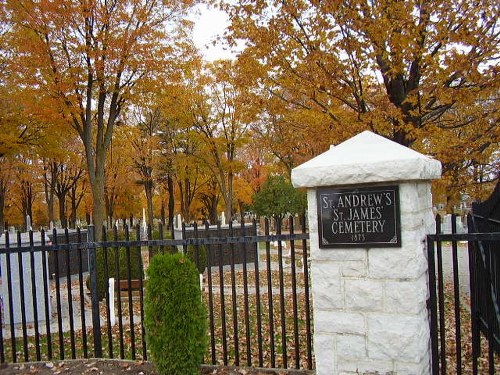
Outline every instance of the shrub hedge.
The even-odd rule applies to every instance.
[[[207,348],[207,311],[201,299],[198,271],[193,263],[185,255],[164,253],[153,257],[147,271],[148,277],[145,294],[144,304],[146,336],[147,344],[151,354],[151,359],[160,375],[186,375],[199,374],[199,366],[202,362]]]
[[[199,246],[192,245],[188,245],[186,251],[186,255],[196,266],[200,274],[204,272],[207,266],[207,253],[206,249],[204,245],[197,245]],[[198,253],[198,258],[197,255],[197,251]]]

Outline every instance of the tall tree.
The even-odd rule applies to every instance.
[[[113,220],[119,217],[126,217],[130,214],[138,214],[140,210],[135,209],[131,210],[132,202],[128,203],[126,199],[130,198],[138,201],[137,196],[140,190],[137,184],[138,177],[133,168],[133,160],[134,154],[131,150],[131,143],[129,137],[130,129],[124,125],[120,125],[115,131],[106,164],[105,203],[108,227],[113,226]],[[122,205],[120,215],[122,216],[117,216],[120,210],[119,205]],[[139,207],[143,203],[139,201]]]
[[[16,156],[13,163],[14,169],[14,182],[18,196],[18,199],[14,200],[14,204],[22,216],[25,230],[30,230],[30,226],[28,220],[28,215],[31,221],[33,220],[33,205],[35,201],[37,193],[39,192],[39,183],[41,182],[39,178],[39,171],[40,167],[36,158],[35,155],[26,153],[25,155],[20,154]]]
[[[19,97],[24,90],[19,90],[9,82],[13,72],[9,69],[9,62],[12,58],[12,51],[7,42],[7,37],[9,30],[9,25],[0,21],[0,157],[5,156],[9,157],[20,151],[24,147],[36,145],[40,139],[41,126],[28,118],[22,116],[22,107],[20,104]],[[5,8],[0,4],[0,20],[5,19]]]
[[[47,158],[42,159],[43,167],[43,180],[45,200],[47,205],[47,210],[49,223],[54,223],[55,219],[55,213],[54,215],[55,207],[55,185],[57,168],[52,168],[53,165],[52,160]]]
[[[218,188],[217,180],[210,176],[207,180],[203,187],[205,188],[199,190],[198,196],[204,207],[202,210],[203,217],[213,224],[217,223],[218,217],[218,206],[220,199],[220,191]]]
[[[261,190],[253,197],[253,208],[258,215],[277,218],[281,221],[286,215],[292,215],[303,212],[307,205],[306,196],[304,192],[295,189],[290,182],[285,177],[277,175],[270,175],[267,180],[263,185]]]
[[[5,218],[4,213],[7,196],[9,190],[12,184],[13,172],[13,168],[11,159],[3,155],[0,159],[1,166],[0,171],[0,233],[7,229],[5,226]]]
[[[175,166],[177,186],[178,188],[181,213],[183,220],[189,222],[195,219],[192,206],[197,196],[201,183],[200,181],[202,178],[201,168],[197,159],[193,157],[193,152],[191,147],[187,147],[182,150],[179,150],[176,156]]]
[[[73,1],[58,0],[50,2],[34,2],[26,0],[18,0],[4,3],[6,22],[13,24],[9,45],[16,53],[12,63],[23,84],[38,87],[50,97],[56,109],[78,133],[84,145],[89,181],[92,192],[94,221],[99,232],[105,217],[104,192],[106,155],[110,145],[115,124],[124,106],[134,93],[134,85],[143,78],[164,70],[166,61],[177,58],[171,54],[179,52],[173,47],[179,35],[177,29],[187,24],[179,22],[194,1],[171,0]]]
[[[78,166],[73,166],[62,163],[53,162],[52,167],[55,171],[56,180],[55,187],[55,195],[57,196],[59,204],[59,217],[62,228],[68,227],[68,218],[69,214],[67,210],[67,200],[71,191],[72,191],[84,175],[84,170]]]
[[[199,142],[203,149],[198,155],[199,161],[209,168],[217,182],[225,205],[225,214],[228,219],[233,216],[234,182],[235,175],[243,166],[238,160],[238,150],[248,139],[249,126],[252,116],[246,105],[244,94],[245,90],[244,86],[239,84],[236,66],[230,61],[217,61],[210,68],[210,76],[201,78],[203,85],[198,95],[194,97],[192,111],[194,119],[193,128],[198,136]]]
[[[332,1],[300,0],[241,0],[236,2],[224,3],[232,22],[228,38],[233,44],[239,39],[246,40],[246,47],[238,59],[248,79],[253,78],[262,92],[260,99],[269,119],[278,120],[275,125],[295,127],[289,136],[304,135],[302,145],[313,146],[320,144],[324,150],[328,143],[337,143],[362,130],[369,129],[407,146],[433,154],[444,162],[445,172],[465,156],[459,151],[452,155],[449,151],[450,146],[470,151],[465,155],[474,163],[497,150],[500,133],[498,125],[498,91],[500,83],[497,64],[499,52],[498,2],[494,0],[475,2],[467,0],[398,1],[390,0],[375,1],[363,0]],[[281,103],[281,108],[273,104],[272,98]],[[467,173],[464,165],[460,173]]]
[[[162,115],[159,108],[142,108],[142,110],[136,109],[135,114],[137,125],[129,129],[129,139],[133,150],[132,161],[135,169],[140,177],[139,182],[144,188],[146,198],[147,212],[147,224],[153,226],[153,198],[156,176],[155,176],[158,158],[159,144],[159,138],[158,133],[160,129],[160,124],[162,120]]]
[[[84,174],[84,177],[79,179],[79,183],[74,183],[69,192],[70,207],[71,209],[69,219],[69,228],[76,228],[78,215],[77,211],[81,203],[87,192],[88,187],[88,183],[86,179]]]
[[[54,205],[56,196],[59,204],[59,219],[63,228],[68,226],[67,200],[71,191],[77,186],[85,174],[85,157],[83,152],[83,148],[75,134],[65,127],[61,127],[55,134],[51,134],[43,141],[43,147],[38,148],[39,157],[42,159],[45,200],[47,205],[49,222],[55,222]],[[55,131],[55,124],[51,127]]]

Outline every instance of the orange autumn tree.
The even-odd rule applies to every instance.
[[[14,170],[14,162],[12,157],[0,156],[0,162],[2,166],[0,170],[0,231],[2,234],[5,229],[5,212],[6,204],[8,200],[8,195],[11,189],[13,184]]]
[[[142,202],[140,192],[141,188],[138,183],[139,177],[135,172],[133,166],[133,160],[135,151],[131,152],[133,149],[130,139],[130,131],[129,127],[121,123],[115,130],[112,143],[106,161],[105,203],[108,228],[110,228],[114,225],[115,219],[141,215]]]
[[[179,124],[185,116],[183,100],[190,77],[200,69],[201,58],[191,38],[192,29],[190,23],[185,23],[184,28],[180,30],[176,45],[171,47],[176,49],[177,59],[169,64],[162,72],[151,79],[142,80],[137,86],[138,98],[125,112],[124,120],[129,128],[129,138],[133,151],[133,166],[139,177],[138,183],[143,186],[146,199],[147,215],[148,224],[153,225],[154,210],[153,200],[161,183],[167,182],[167,186],[172,186],[172,155],[174,150],[172,150]],[[173,217],[173,209],[171,205],[174,193],[169,187],[169,207],[169,218]]]
[[[9,28],[7,24],[0,23],[0,158],[6,157],[9,158],[24,147],[36,145],[37,141],[39,128],[38,124],[34,124],[26,118],[22,119],[22,107],[16,97],[19,95],[19,90],[9,82],[9,77],[13,74],[8,67],[9,60],[12,58],[12,53],[7,43],[7,35]],[[0,19],[3,19],[5,9],[0,5]],[[3,218],[0,225],[3,225]]]
[[[178,0],[70,1],[62,0],[34,2],[25,0],[15,0],[2,4],[3,21],[11,26],[7,40],[14,53],[10,62],[11,68],[18,76],[18,84],[39,88],[39,95],[51,98],[55,109],[79,135],[85,148],[86,164],[93,200],[93,214],[99,236],[100,225],[105,219],[104,191],[106,158],[116,122],[125,105],[133,99],[135,85],[141,80],[163,70],[169,61],[177,58],[171,45],[176,45],[177,30],[183,27],[182,21],[187,11],[196,1],[188,0]]]
[[[57,197],[59,210],[59,220],[62,228],[70,227],[75,228],[77,203],[72,194],[78,189],[78,185],[84,181],[85,177],[84,159],[82,147],[74,135],[66,134],[66,137],[46,137],[52,142],[47,142],[44,147],[39,150],[40,156],[43,161],[43,174],[45,199],[48,210],[48,220],[54,222],[55,221],[54,208],[54,197]],[[71,212],[68,210],[71,206]]]
[[[202,148],[202,152],[197,155],[199,162],[209,169],[216,181],[225,206],[225,214],[228,219],[233,216],[234,194],[234,181],[238,172],[244,167],[239,158],[240,149],[248,142],[249,136],[250,124],[255,117],[254,108],[248,105],[246,88],[243,82],[239,80],[237,67],[232,61],[220,60],[208,66],[208,74],[202,77],[202,84],[197,95],[193,97],[191,110],[193,118],[193,137],[197,139]]]
[[[157,169],[160,162],[159,153],[159,137],[160,125],[162,121],[162,115],[159,108],[148,107],[137,108],[134,111],[134,119],[135,125],[128,128],[127,133],[128,140],[133,151],[131,155],[133,167],[138,176],[137,183],[143,186],[146,198],[147,214],[147,224],[153,226],[153,198],[157,175]]]
[[[269,127],[263,135],[271,137],[282,134],[292,140],[289,144],[300,149],[289,154],[307,156],[305,147],[325,149],[328,143],[336,144],[362,130],[371,130],[399,143],[436,156],[443,162],[445,176],[458,167],[461,181],[465,181],[475,165],[489,164],[498,150],[500,131],[498,125],[498,97],[499,83],[497,61],[499,53],[498,2],[493,0],[474,2],[463,0],[402,1],[384,0],[375,2],[366,0],[330,1],[282,0],[241,0],[221,5],[229,12],[232,23],[227,37],[231,44],[243,39],[247,45],[238,58],[247,75],[252,75],[260,94],[263,122]],[[495,179],[497,174],[482,176]],[[458,189],[459,183],[450,187]]]

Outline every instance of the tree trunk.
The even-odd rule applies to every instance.
[[[52,168],[49,168],[49,172],[51,175],[50,181],[48,180],[47,175],[47,170],[45,171],[44,188],[46,203],[47,203],[48,215],[49,223],[52,222],[53,224],[55,215],[54,214],[54,189],[53,185],[55,181],[54,173]]]
[[[66,214],[66,194],[60,194],[62,195],[58,195],[59,209],[59,217],[61,224],[61,228],[67,228],[68,226]]]
[[[147,221],[148,225],[153,226],[153,184],[152,180],[149,179],[144,182],[145,194],[146,194],[147,206]]]
[[[5,194],[6,192],[2,185],[1,187],[0,185],[0,236],[6,230],[5,226],[4,217],[5,197]]]
[[[238,204],[240,213],[241,221],[244,221],[244,203],[242,201],[238,200]]]
[[[109,193],[108,189],[105,188],[105,193],[104,197],[105,201],[105,206],[106,218],[108,218],[113,216],[113,198],[112,194]]]
[[[168,226],[172,228],[174,221],[175,210],[174,191],[174,184],[172,176],[169,174],[167,177],[167,182],[169,198],[168,203]]]
[[[190,180],[186,178],[183,185],[182,182],[179,182],[181,205],[181,212],[182,218],[186,223],[191,221],[190,209],[192,201],[191,186]]]
[[[70,190],[71,213],[70,216],[70,227],[74,229],[76,228],[77,212],[79,206],[84,196],[84,189],[79,195],[78,192],[78,185],[75,183]]]
[[[70,221],[69,224],[71,229],[75,229],[76,228],[77,210],[76,197],[72,196],[71,197],[70,201],[71,207]]]
[[[29,216],[31,221],[32,226],[33,222],[32,206],[34,198],[33,191],[33,187],[31,183],[24,180],[21,184],[22,196],[22,200],[21,205],[22,203],[23,218],[24,226],[27,231],[32,229],[28,227],[27,216]]]
[[[213,199],[211,206],[210,204],[209,215],[209,219],[211,224],[213,224],[217,223],[218,219],[217,207],[218,205],[218,198],[215,196]]]
[[[94,179],[90,178],[91,182],[93,203],[93,213],[92,211],[93,218],[93,222],[95,226],[95,238],[98,240],[102,239],[102,229],[106,219],[105,204],[104,181],[105,183],[104,174],[104,163],[100,164],[96,164],[96,174]]]
[[[233,219],[233,206],[232,208],[233,202],[233,182],[234,176],[232,172],[229,172],[228,175],[227,191],[224,195],[224,200],[226,205],[225,212],[226,217],[228,221]]]
[[[163,226],[164,226],[166,222],[165,219],[166,219],[165,214],[165,203],[162,198],[161,204],[160,215],[160,219]]]

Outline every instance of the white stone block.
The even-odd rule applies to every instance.
[[[341,333],[350,334],[365,335],[367,331],[367,327],[365,322],[365,318],[363,314],[356,312],[352,312],[324,310],[315,311],[315,318],[314,322],[315,332],[327,333],[332,334]]]
[[[317,246],[313,247],[313,244],[318,244],[319,238],[318,233],[316,232],[310,232],[310,236],[309,234],[310,240],[310,244],[311,256],[315,255],[316,258],[319,256],[317,255],[321,253],[318,247]]]
[[[402,213],[401,216],[401,230],[404,231],[410,231],[421,230],[425,228],[426,226],[426,220],[425,216],[421,213],[405,213],[407,214]]]
[[[327,248],[317,250],[315,259],[320,260],[337,261],[341,262],[348,261],[367,261],[367,249],[365,248],[336,249]]]
[[[308,224],[310,233],[317,233],[318,231],[318,220],[317,211],[315,208],[317,204],[316,201],[316,189],[308,189],[307,194],[308,208]]]
[[[344,261],[341,265],[341,275],[344,277],[364,277],[367,275],[368,271],[367,262],[365,261]]]
[[[416,186],[417,190],[417,193],[420,199],[420,203],[422,208],[432,208],[433,204],[432,199],[432,188],[431,183],[430,183],[426,181],[424,182],[417,182]]]
[[[426,234],[425,233],[423,229],[424,228],[417,228],[416,230],[412,230],[404,231],[401,234],[401,239],[402,245],[408,248],[408,247],[417,248],[425,247]]]
[[[430,360],[427,355],[421,362],[416,364],[410,363],[400,362],[396,362],[395,371],[397,375],[410,375],[429,374],[431,373],[430,366]]]
[[[420,254],[415,251],[415,250],[410,253],[403,248],[401,249],[393,249],[389,248],[373,249],[369,252],[368,267],[368,274],[369,278],[388,279],[417,278],[425,272],[426,266],[425,259],[422,258],[423,250],[419,249]]]
[[[367,360],[366,337],[363,335],[351,335],[345,334],[343,335],[337,335],[336,340],[337,354],[340,362],[344,359],[348,359]]]
[[[429,337],[429,324],[427,319],[427,315],[425,312],[419,316],[404,316],[391,314],[379,315],[373,314],[367,317],[368,329],[368,336],[367,345],[369,358],[384,360],[396,359],[403,362],[420,363],[425,356],[428,349]]]
[[[426,308],[427,292],[427,275],[423,274],[419,279],[409,280],[403,280],[387,281],[385,285],[385,299],[384,308],[386,312],[390,313],[413,314],[419,313]]]
[[[335,373],[335,353],[334,336],[315,333],[314,338],[314,349],[315,355],[323,359],[316,362],[316,375],[331,375]]]
[[[413,181],[399,184],[400,197],[400,201],[401,205],[404,205],[404,209],[412,208],[411,212],[412,211],[418,211],[426,209],[431,209],[433,205],[432,204],[431,183],[427,181]]]
[[[405,183],[399,184],[399,194],[400,208],[402,212],[412,212],[417,211],[421,209],[419,195],[417,189],[417,183],[412,182]]]
[[[311,284],[314,297],[313,301],[314,305],[314,309],[337,309],[342,308],[344,304],[343,291],[340,275],[340,266],[338,263],[330,262],[316,262],[311,265]]]
[[[330,255],[332,260],[339,261],[366,261],[367,257],[367,249],[359,248],[351,248],[346,250],[344,249],[326,249],[323,251],[330,251],[331,253]]]
[[[339,373],[360,375],[372,372],[372,373],[377,372],[382,375],[383,374],[391,373],[395,370],[394,361],[370,360],[352,360],[346,359],[338,362]]]
[[[346,308],[352,311],[383,311],[384,293],[384,282],[370,279],[363,280],[345,280],[345,292]]]

